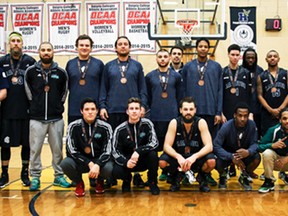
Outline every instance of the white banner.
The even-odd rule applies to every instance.
[[[132,45],[131,48],[131,52],[135,54],[139,54],[156,53],[156,41],[149,40],[148,35],[148,29],[147,25],[150,21],[150,2],[141,2],[123,2],[124,12],[124,33],[130,40]],[[152,13],[156,13],[155,9]],[[156,14],[154,17],[156,18]]]
[[[42,33],[43,25],[43,4],[37,4],[32,3],[28,4],[11,4],[12,25],[13,31],[16,31],[21,33],[23,37],[23,52],[28,53],[34,54],[38,53],[38,47],[39,45],[42,41],[42,37],[43,31]]]
[[[92,52],[96,53],[97,52],[106,52],[108,53],[115,52],[114,44],[116,40],[119,35],[119,20],[120,16],[119,15],[120,3],[108,2],[110,3],[99,2],[101,3],[86,3],[87,29],[88,35],[93,39],[94,43],[93,47]]]
[[[5,44],[6,39],[7,23],[8,9],[8,5],[5,5],[1,4],[0,7],[0,54],[6,54],[6,42]]]
[[[75,42],[80,32],[80,17],[81,3],[77,3],[73,2],[74,3],[58,3],[48,4],[48,31],[49,33],[48,37],[50,41],[54,47],[54,52],[63,54],[70,53],[77,53],[75,45]]]

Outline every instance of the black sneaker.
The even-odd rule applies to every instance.
[[[25,186],[30,186],[30,182],[31,183],[29,178],[28,169],[23,170],[21,172],[21,176],[22,184]]]
[[[170,189],[171,192],[176,192],[180,190],[180,184],[177,182],[175,182],[171,184]]]
[[[207,174],[205,173],[199,172],[196,178],[196,179],[199,183],[199,190],[202,192],[209,192],[210,190],[209,186],[208,185],[207,178]]]
[[[239,177],[238,181],[244,189],[246,191],[251,191],[252,189],[252,188],[249,181],[247,176],[246,176],[241,173]]]
[[[139,188],[144,188],[145,186],[145,184],[141,177],[139,173],[135,173],[133,179],[133,185],[134,185]]]
[[[270,191],[274,191],[275,186],[271,179],[265,178],[265,180],[263,184],[259,189],[258,192],[261,193],[266,193]]]
[[[220,189],[227,189],[226,177],[226,173],[224,177],[224,175],[222,176],[220,176],[218,187]]]
[[[281,171],[280,173],[279,171],[278,178],[281,179],[283,181],[286,186],[288,183],[288,178],[286,173]]]
[[[0,182],[0,188],[3,188],[9,184],[9,174],[7,173],[3,173],[2,171]]]
[[[117,185],[117,179],[113,178],[107,178],[104,184],[104,188],[107,189],[111,188],[113,186]]]
[[[90,187],[96,187],[96,179],[92,178],[89,178]]]
[[[153,182],[149,184],[150,190],[152,195],[159,195],[160,194],[160,190],[156,183],[154,182]]]
[[[128,192],[132,191],[131,190],[131,182],[126,180],[123,180],[122,187],[122,191],[123,193]]]
[[[229,172],[229,176],[231,177],[235,177],[236,175],[236,171],[235,166],[233,163],[230,167]]]

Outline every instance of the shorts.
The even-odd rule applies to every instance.
[[[22,120],[14,119],[2,119],[1,126],[1,136],[0,145],[3,147],[16,147],[20,146],[20,145],[29,147],[29,119],[20,119]]]

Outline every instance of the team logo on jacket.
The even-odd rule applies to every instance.
[[[139,136],[141,138],[145,137],[146,133],[145,132],[141,132]]]
[[[98,139],[101,138],[102,135],[99,133],[95,133],[94,138]]]
[[[10,143],[10,137],[8,136],[7,135],[4,139],[5,144],[6,143]]]
[[[57,74],[53,74],[52,73],[51,78],[55,79],[59,79],[59,76]]]

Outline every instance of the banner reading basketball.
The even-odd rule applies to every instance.
[[[87,27],[88,31],[88,35],[93,39],[94,43],[92,50],[92,52],[108,51],[109,52],[115,52],[114,47],[114,43],[119,34],[119,11],[120,3],[106,3],[86,3]]]
[[[23,47],[23,51],[27,53],[35,54],[38,53],[38,47],[42,40],[43,18],[43,4],[36,4],[30,3],[32,4],[12,4],[11,7],[12,21],[13,31],[16,31],[21,33],[23,37],[24,44]]]
[[[154,53],[156,50],[156,42],[154,41],[149,40],[148,35],[148,28],[147,26],[150,21],[151,16],[150,15],[150,2],[124,2],[124,35],[125,35],[130,39],[132,44],[131,49],[132,52],[141,54]],[[153,14],[155,12],[156,14],[156,10],[153,10]]]
[[[7,32],[7,17],[8,9],[8,5],[0,5],[0,54],[5,54],[6,52],[6,47],[5,40],[6,42],[5,34],[6,30]]]
[[[49,33],[48,38],[49,36],[49,41],[53,44],[55,53],[63,53],[61,54],[70,53],[76,53],[75,46],[75,41],[79,35],[80,29],[79,23],[80,17],[80,13],[81,3],[58,3],[60,4],[54,3],[56,4],[48,4],[48,11]]]

